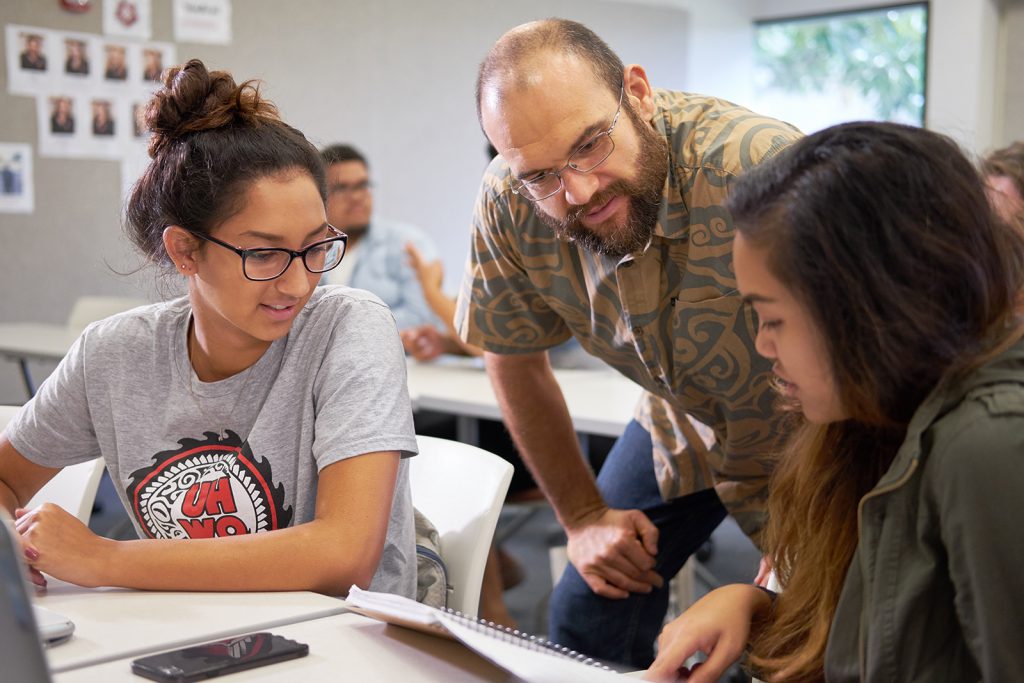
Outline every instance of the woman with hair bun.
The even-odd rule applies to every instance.
[[[653,680],[713,681],[746,650],[747,664],[765,681],[1017,681],[1024,669],[1024,551],[1015,510],[1024,488],[1024,324],[1015,307],[1024,277],[1024,237],[991,211],[980,175],[951,139],[922,129],[882,123],[850,123],[808,136],[738,179],[727,203],[738,227],[733,256],[739,290],[759,320],[756,349],[771,360],[783,402],[792,409],[796,426],[770,484],[765,548],[784,590],[776,595],[752,585],[729,585],[709,593],[664,630],[659,640],[659,656],[646,676]],[[699,650],[709,658],[690,672],[683,665]]]
[[[324,174],[317,150],[298,131],[283,122],[252,81],[237,85],[231,76],[194,61],[168,70],[146,113],[152,161],[133,191],[126,208],[126,232],[147,259],[182,278],[188,296],[123,313],[88,326],[52,375],[0,436],[0,504],[12,511],[35,582],[44,585],[43,573],[83,586],[122,586],[141,589],[241,591],[308,590],[343,596],[352,585],[409,596],[415,594],[416,564],[407,457],[416,451],[401,342],[391,312],[371,293],[340,287],[316,287],[322,273],[336,266],[344,255],[346,236],[326,223]],[[62,468],[101,455],[141,540],[115,541],[99,537],[65,511],[51,504],[22,509],[35,492]]]

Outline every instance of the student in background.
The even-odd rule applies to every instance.
[[[342,262],[346,237],[327,222],[325,178],[317,150],[298,131],[284,123],[251,81],[238,86],[231,76],[194,60],[170,70],[146,112],[152,161],[132,193],[126,212],[128,236],[148,259],[180,275],[187,296],[121,314],[88,326],[53,374],[0,436],[0,504],[15,513],[24,551],[37,583],[44,584],[42,573],[85,586],[122,586],[141,589],[238,591],[309,590],[344,596],[352,584],[413,597],[417,583],[413,517],[406,457],[416,450],[402,349],[391,313],[377,297],[361,291],[316,286],[322,274]],[[101,456],[142,541],[115,541],[99,537],[65,511],[49,503],[28,511],[22,507],[60,468]]]
[[[327,174],[327,203],[328,221],[350,236],[347,257],[341,266],[324,277],[325,284],[340,284],[367,290],[377,295],[390,307],[401,330],[424,324],[440,325],[440,321],[435,317],[425,299],[415,271],[409,265],[405,246],[412,243],[426,259],[436,259],[436,250],[427,235],[418,227],[375,217],[372,185],[367,159],[350,144],[334,144],[322,150],[321,155]]]
[[[1024,226],[1024,142],[1018,141],[1006,147],[993,151],[981,160],[981,171],[985,177],[986,187],[990,201],[1005,221],[1019,221],[1021,226]]]
[[[1015,508],[1024,487],[1024,325],[1013,306],[1024,283],[1024,238],[992,213],[979,175],[951,139],[922,129],[885,123],[853,123],[830,128],[808,137],[739,179],[727,204],[738,226],[733,255],[739,289],[758,317],[757,350],[772,362],[776,386],[798,422],[771,483],[766,547],[784,590],[775,597],[753,585],[730,585],[709,593],[664,630],[649,680],[675,680],[687,659],[699,649],[710,657],[687,678],[691,683],[712,681],[749,646],[749,662],[760,678],[776,681],[990,681],[1015,679],[1024,664],[1019,634],[1024,633],[1024,553]]]
[[[444,270],[442,262],[438,259],[428,260],[414,243],[409,242],[404,245],[409,264],[415,274],[424,298],[433,314],[443,323],[442,328],[429,322],[403,329],[401,335],[406,352],[420,361],[431,361],[444,354],[479,356],[483,353],[479,348],[461,341],[454,326],[454,319],[456,300],[443,291]]]

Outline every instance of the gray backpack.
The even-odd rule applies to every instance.
[[[431,522],[420,512],[414,509],[416,550],[417,558],[417,601],[430,606],[443,609],[447,606],[449,593],[452,589],[447,580],[447,570],[440,553],[440,541],[438,532]]]

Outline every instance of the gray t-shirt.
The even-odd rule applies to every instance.
[[[199,538],[268,531],[313,520],[319,470],[339,460],[375,451],[400,451],[402,455],[383,554],[370,589],[415,597],[416,565],[413,517],[406,456],[417,453],[403,351],[392,312],[375,296],[362,290],[331,286],[318,287],[284,339],[278,339],[252,368],[222,381],[205,383],[196,378],[187,355],[187,331],[192,309],[187,298],[135,309],[90,325],[6,431],[13,446],[28,459],[46,467],[62,467],[102,456],[122,500],[142,538]]]

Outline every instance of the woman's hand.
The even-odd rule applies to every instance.
[[[114,542],[95,535],[85,524],[63,509],[51,503],[45,503],[33,509],[15,509],[16,528],[19,533],[24,554],[31,570],[32,582],[43,588],[46,584],[43,572],[62,580],[88,587],[103,585],[101,574],[105,547]]]
[[[767,594],[754,586],[743,584],[733,584],[714,590],[695,603],[683,614],[664,628],[658,640],[658,656],[644,676],[644,680],[661,681],[687,680],[692,683],[715,683],[732,663],[738,660],[747,645],[752,621],[758,615],[770,610],[771,600]],[[684,666],[686,661],[697,652],[705,653],[708,660],[690,670]]]

